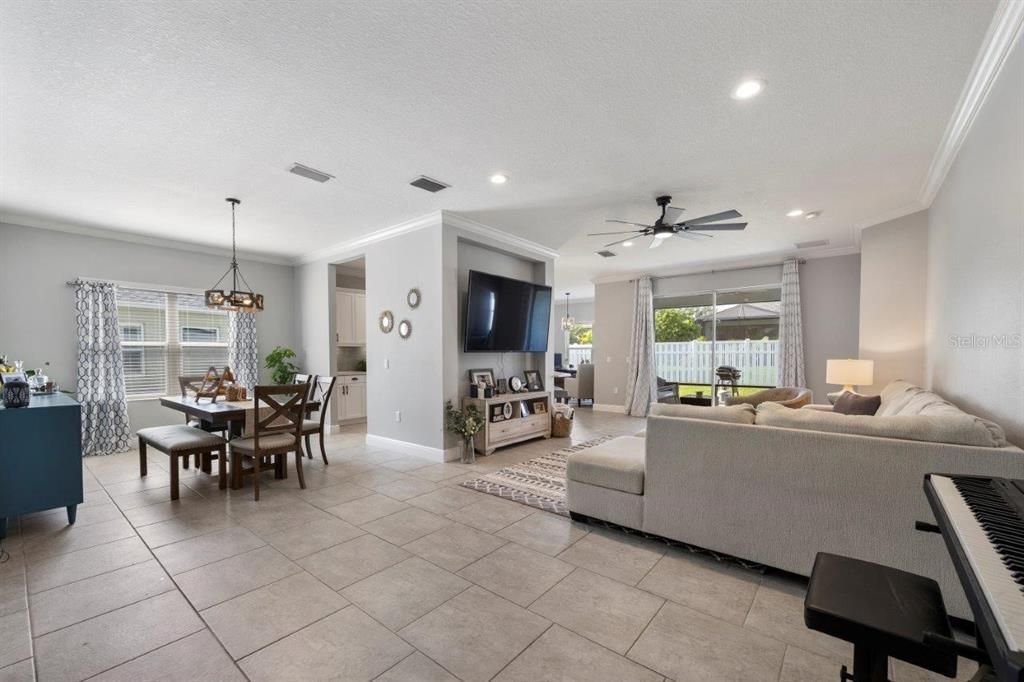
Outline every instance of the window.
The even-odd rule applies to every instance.
[[[177,376],[204,374],[210,366],[224,367],[228,360],[228,313],[206,308],[201,295],[119,288],[117,293],[119,322],[122,339],[122,351],[127,398],[131,399],[173,394],[179,391]]]

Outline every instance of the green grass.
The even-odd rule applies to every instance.
[[[705,397],[712,397],[712,387],[709,385],[697,385],[679,384],[679,393],[680,397],[693,395],[698,391],[702,391]],[[741,388],[737,390],[741,396],[750,395],[766,389],[754,388]]]

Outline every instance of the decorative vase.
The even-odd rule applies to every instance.
[[[473,437],[463,439],[462,444],[461,464],[475,464],[475,449],[473,439]]]
[[[22,380],[11,380],[3,384],[3,403],[5,408],[15,408],[26,407],[30,404],[31,394],[29,384]]]

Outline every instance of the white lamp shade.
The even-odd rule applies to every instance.
[[[827,359],[826,383],[830,384],[848,386],[861,386],[873,384],[873,360],[857,359]]]

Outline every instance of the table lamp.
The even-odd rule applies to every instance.
[[[873,360],[857,359],[828,359],[826,373],[826,384],[842,385],[842,390],[828,395],[829,400],[834,404],[836,399],[845,391],[854,392],[854,386],[861,385],[873,385]]]

